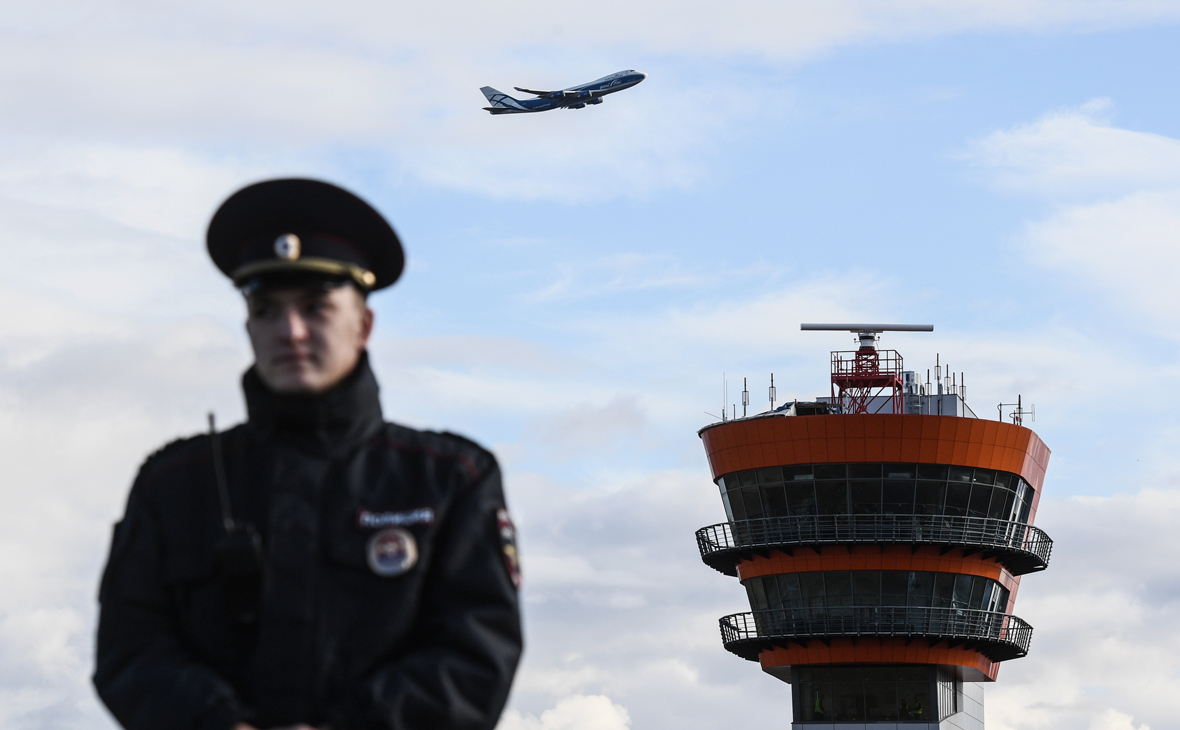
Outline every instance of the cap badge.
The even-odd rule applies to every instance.
[[[373,535],[368,542],[367,551],[368,564],[373,573],[381,577],[394,577],[404,574],[416,564],[418,557],[417,545],[413,536],[408,530],[399,527],[383,530]]]
[[[299,258],[301,253],[301,242],[298,236],[291,233],[287,233],[277,237],[274,244],[275,255],[284,260],[293,261]]]

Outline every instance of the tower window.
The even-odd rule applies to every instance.
[[[987,469],[943,465],[870,463],[797,465],[730,473],[717,480],[730,521],[771,517],[786,517],[820,515],[918,515],[986,518],[1027,522],[1036,492],[1019,475]]]

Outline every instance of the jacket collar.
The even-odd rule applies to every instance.
[[[288,443],[302,450],[331,458],[337,458],[345,455],[374,434],[384,424],[378,396],[379,388],[365,351],[352,373],[330,390],[317,395],[292,395],[275,393],[264,384],[253,366],[242,376],[242,386],[245,395],[249,424],[263,436]]]

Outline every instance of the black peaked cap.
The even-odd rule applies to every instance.
[[[380,289],[395,283],[404,269],[404,255],[400,240],[391,226],[373,207],[357,196],[337,186],[319,180],[291,178],[264,181],[247,186],[230,196],[216,211],[207,229],[207,247],[214,264],[240,286],[251,279],[271,276],[318,275],[351,278],[366,290]]]

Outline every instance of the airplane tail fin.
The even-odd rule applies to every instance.
[[[480,89],[490,104],[490,106],[483,108],[493,114],[516,113],[530,111],[521,105],[520,101],[497,90],[489,86],[485,86]]]

